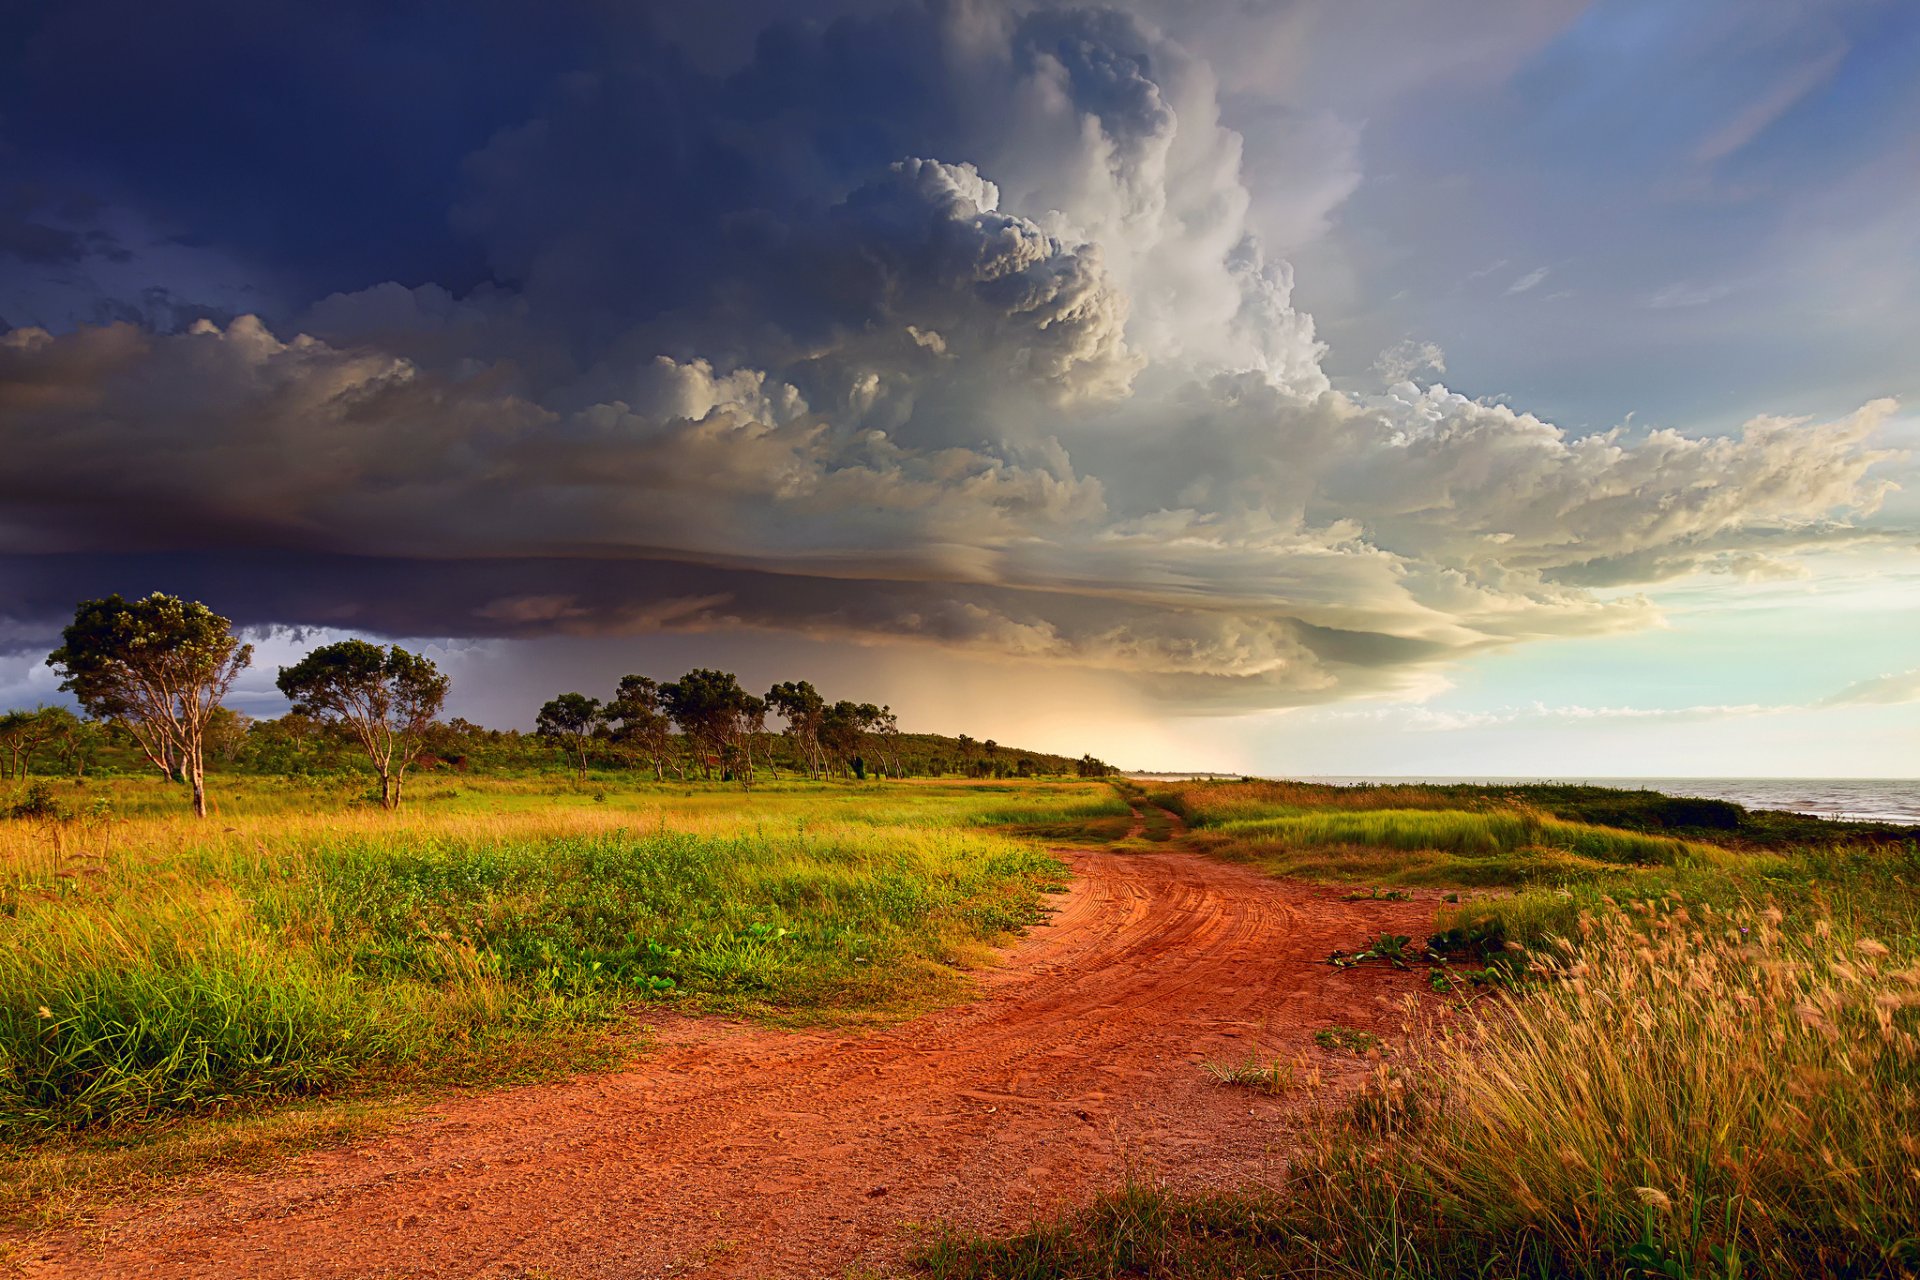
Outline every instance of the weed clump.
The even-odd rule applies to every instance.
[[[1362,1054],[1379,1049],[1382,1043],[1380,1037],[1372,1032],[1338,1025],[1334,1025],[1315,1031],[1312,1037],[1316,1045],[1325,1050]]]
[[[1259,1092],[1277,1095],[1290,1089],[1295,1084],[1295,1068],[1277,1058],[1264,1059],[1251,1050],[1247,1057],[1239,1063],[1208,1062],[1203,1065],[1207,1073],[1216,1083],[1249,1088]]]

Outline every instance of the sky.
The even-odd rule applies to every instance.
[[[59,700],[44,658],[79,598],[161,590],[201,599],[249,631],[260,651],[234,705],[277,715],[273,671],[315,643],[354,634],[423,648],[454,676],[452,712],[522,728],[553,693],[710,665],[895,706],[903,724],[1149,767],[1290,775],[1917,776],[1920,765],[1920,13],[1902,0],[1460,0],[1122,0],[1111,7],[959,0],[262,4],[23,0],[0,13],[0,706]]]

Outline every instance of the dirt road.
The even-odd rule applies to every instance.
[[[659,1047],[632,1070],[446,1101],[371,1144],[304,1156],[273,1175],[232,1179],[84,1233],[51,1238],[29,1254],[28,1275],[69,1277],[468,1277],[839,1276],[852,1266],[891,1268],[913,1240],[912,1223],[1008,1227],[1118,1181],[1128,1166],[1180,1185],[1235,1185],[1272,1175],[1284,1159],[1291,1103],[1212,1083],[1202,1061],[1305,1053],[1337,1076],[1360,1068],[1311,1047],[1311,1032],[1332,1022],[1390,1032],[1398,1025],[1388,1003],[1414,987],[1408,974],[1327,967],[1325,955],[1388,928],[1418,934],[1431,918],[1431,903],[1358,902],[1185,853],[1065,851],[1076,874],[1056,913],[982,980],[983,998],[880,1032],[787,1033],[713,1021],[662,1021]]]

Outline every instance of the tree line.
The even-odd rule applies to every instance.
[[[519,748],[523,735],[441,718],[451,683],[427,656],[354,638],[320,646],[277,673],[276,684],[291,706],[280,720],[255,722],[221,704],[254,655],[226,620],[201,603],[157,593],[131,602],[117,595],[81,603],[48,662],[88,718],[58,706],[0,714],[0,778],[25,778],[38,756],[79,777],[108,744],[126,747],[167,778],[190,788],[194,813],[205,817],[207,760],[234,762],[256,745],[262,758],[285,760],[317,741],[349,745],[372,767],[383,807],[398,809],[408,768],[466,759],[462,748]],[[701,667],[671,682],[629,674],[605,702],[577,692],[561,694],[540,707],[532,742],[563,754],[581,780],[595,760],[629,768],[650,767],[655,779],[720,778],[750,788],[760,775],[788,771],[811,778],[903,777],[911,770],[1004,777],[1066,772],[1102,777],[1114,770],[1089,754],[1076,761],[1043,753],[1003,751],[995,741],[903,734],[889,706],[825,699],[807,680],[776,683],[763,697],[747,692],[731,673]]]
[[[732,673],[702,668],[665,684],[638,674],[624,677],[607,703],[576,692],[563,694],[540,707],[536,731],[565,749],[584,780],[591,751],[597,748],[651,767],[658,781],[670,771],[683,780],[692,772],[751,785],[760,769],[778,773],[767,717],[777,715],[785,722],[780,734],[791,747],[791,757],[808,777],[902,777],[897,718],[889,707],[848,701],[828,703],[809,681],[776,683],[763,698],[747,692]]]

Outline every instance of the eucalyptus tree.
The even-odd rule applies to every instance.
[[[827,769],[819,732],[828,706],[811,683],[790,681],[773,686],[766,697],[767,706],[786,720],[785,734],[794,744],[796,754],[811,778],[821,778]]]
[[[576,766],[579,780],[585,782],[587,773],[587,751],[595,731],[604,724],[601,701],[576,692],[569,692],[548,701],[540,708],[536,723],[536,733],[545,740],[567,751]]]
[[[706,776],[711,777],[714,766],[735,767],[743,782],[750,786],[753,774],[752,737],[764,726],[767,702],[744,691],[733,674],[709,669],[695,669],[676,681],[660,686],[661,705],[694,747]]]
[[[396,646],[383,647],[363,640],[351,639],[317,647],[292,666],[279,669],[277,684],[297,714],[344,728],[362,746],[379,778],[382,807],[391,810],[399,808],[405,771],[422,751],[427,732],[444,705],[451,684],[430,659]]]
[[[610,729],[612,740],[625,751],[646,759],[653,765],[657,781],[664,779],[664,768],[670,763],[684,779],[684,769],[671,759],[672,723],[662,706],[660,683],[646,676],[628,675],[619,681],[615,696],[604,708],[603,717]]]
[[[843,772],[864,777],[865,767],[861,754],[866,735],[882,726],[890,715],[885,709],[870,703],[857,703],[842,699],[824,710],[820,731],[821,742],[829,758]]]
[[[87,714],[122,726],[154,765],[171,779],[189,783],[195,815],[206,816],[204,745],[207,725],[242,671],[251,663],[253,649],[234,635],[230,621],[201,604],[156,592],[143,599],[129,602],[118,595],[81,602],[61,644],[46,661],[62,675],[61,690],[71,692]]]
[[[65,707],[42,707],[31,710],[16,710],[0,714],[0,779],[28,777],[34,756],[44,748],[57,748],[61,739],[73,733],[82,722]]]

